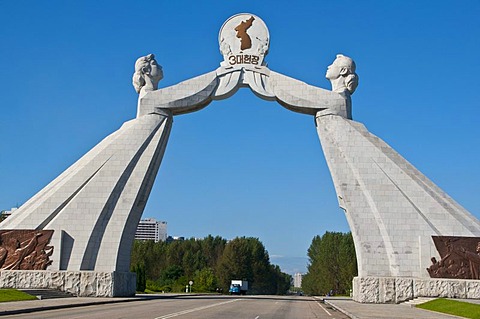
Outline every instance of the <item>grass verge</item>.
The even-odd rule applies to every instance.
[[[0,289],[0,302],[17,301],[32,300],[36,300],[37,298],[36,297],[20,291],[13,289]]]
[[[454,315],[472,319],[480,319],[480,305],[471,303],[458,301],[447,299],[439,298],[416,306],[419,308],[439,312]]]

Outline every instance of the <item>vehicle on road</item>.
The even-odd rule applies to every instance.
[[[248,290],[248,281],[242,280],[231,280],[231,284],[229,289],[229,293],[231,294],[242,295],[246,295],[246,294]]]

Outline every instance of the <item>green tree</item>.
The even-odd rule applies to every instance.
[[[165,285],[169,285],[172,284],[178,279],[183,276],[184,276],[184,271],[182,267],[177,265],[169,265],[161,274],[160,281],[161,279],[161,284]]]
[[[274,271],[276,278],[277,285],[277,289],[276,294],[279,295],[283,295],[287,293],[290,289],[293,284],[293,279],[291,275],[281,272],[280,266],[276,265],[274,267]]]
[[[229,286],[232,279],[247,280],[249,283],[249,293],[254,294],[285,294],[290,286],[290,278],[288,274],[283,274],[278,266],[274,266],[270,264],[269,256],[264,246],[258,238],[248,238],[243,237],[236,238],[226,244],[224,252],[217,268],[217,273],[219,280],[219,284],[224,291],[228,291]]]
[[[219,260],[220,260],[223,254],[227,241],[219,236],[214,237],[209,235],[201,241],[201,253],[205,260],[206,266],[215,269]]]
[[[277,285],[276,281],[275,272],[270,263],[269,256],[264,246],[258,239],[254,238],[250,238],[249,243],[252,255],[251,259],[253,278],[251,286],[250,291],[255,294],[276,294],[277,290]]]
[[[357,273],[357,265],[353,239],[351,233],[327,232],[322,236],[315,236],[308,250],[309,261],[308,270],[302,281],[302,288],[306,293],[319,295],[327,293],[333,290],[335,293],[342,294],[348,293],[351,288],[351,283],[353,278]]]
[[[144,267],[147,277],[151,277],[155,275],[152,272],[156,263],[155,258],[154,249],[155,243],[152,241],[135,241],[132,249],[131,260],[131,266],[136,267],[137,265],[141,265]]]
[[[217,274],[220,286],[224,291],[228,291],[231,279],[248,280],[251,286],[253,277],[251,261],[252,260],[248,245],[248,240],[244,237],[240,238],[236,238],[227,243],[217,267]]]
[[[131,260],[132,271],[137,271],[137,267],[143,267],[146,284],[148,289],[156,291],[172,291],[179,292],[184,291],[186,285],[190,280],[194,281],[193,289],[197,291],[215,291],[217,287],[222,287],[224,292],[228,292],[229,284],[232,279],[248,280],[251,293],[262,294],[282,294],[287,291],[286,284],[289,276],[281,272],[279,267],[270,264],[268,253],[258,238],[237,238],[229,242],[218,236],[214,237],[210,235],[202,240],[192,238],[184,241],[175,241],[171,243],[147,241],[134,241]],[[141,274],[137,277],[141,279]]]
[[[136,273],[136,291],[143,292],[145,291],[146,287],[146,283],[145,266],[142,264],[137,264],[132,271]]]
[[[216,277],[212,268],[204,268],[201,270],[197,270],[195,273],[194,280],[193,278],[194,283],[193,288],[195,292],[212,292],[216,291],[217,285],[217,281]]]

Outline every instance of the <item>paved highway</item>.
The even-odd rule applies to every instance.
[[[296,296],[214,296],[184,296],[166,299],[152,299],[139,301],[91,306],[86,306],[16,315],[2,316],[2,318],[34,318],[38,319],[45,318],[63,318],[74,319],[78,318],[101,319],[118,319],[122,318],[129,319],[139,319],[143,318],[154,319],[167,319],[171,318],[186,319],[294,319],[345,319],[349,317],[319,303],[310,297]]]

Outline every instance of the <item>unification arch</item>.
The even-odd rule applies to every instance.
[[[218,69],[167,88],[157,89],[163,74],[153,55],[138,58],[132,83],[139,94],[136,118],[123,124],[121,128],[107,137],[17,210],[15,214],[0,224],[0,236],[2,244],[22,232],[23,240],[17,240],[15,250],[4,248],[6,256],[0,265],[0,287],[53,288],[69,291],[81,296],[123,296],[135,293],[135,275],[129,273],[130,253],[137,225],[144,209],[164,153],[175,116],[200,110],[214,100],[226,99],[242,87],[249,87],[259,98],[276,102],[289,110],[314,117],[317,131],[333,180],[340,207],[344,210],[354,238],[359,272],[354,281],[354,300],[361,302],[400,302],[417,296],[480,297],[480,281],[462,278],[451,279],[431,278],[433,271],[432,257],[439,260],[473,249],[460,238],[480,237],[480,222],[378,137],[370,133],[363,124],[351,120],[351,96],[357,85],[354,61],[340,54],[325,74],[332,84],[332,91],[313,86],[270,70],[264,60],[269,48],[269,33],[264,21],[252,14],[239,14],[227,19],[219,33],[220,50],[224,58]],[[43,260],[43,269],[39,269],[39,259]],[[32,268],[25,266],[28,257]],[[23,254],[14,255],[19,248]]]

